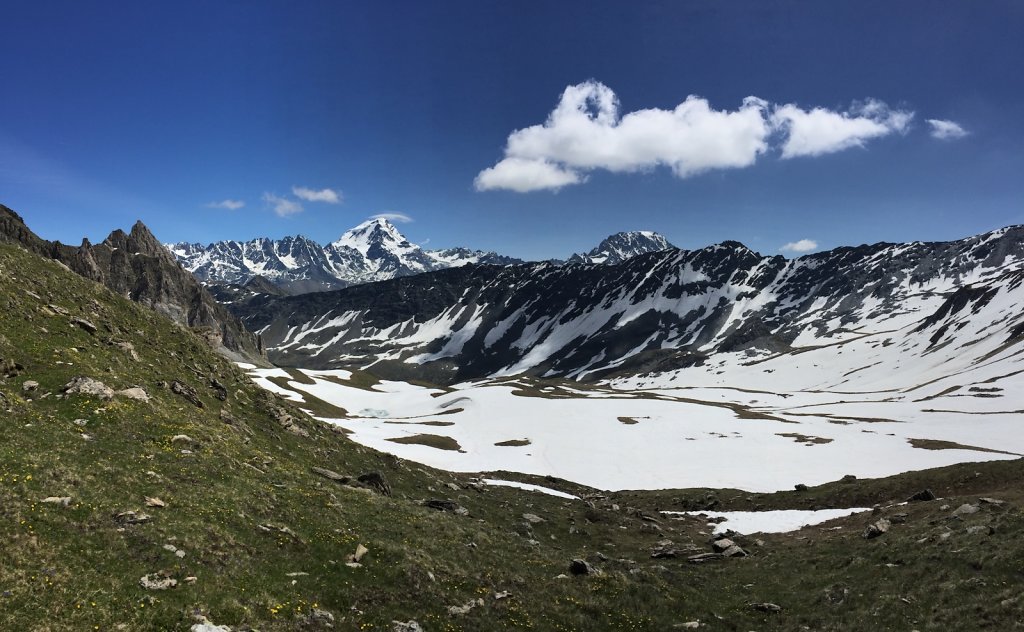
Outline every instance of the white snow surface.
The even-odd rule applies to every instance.
[[[722,533],[729,530],[748,535],[758,533],[783,533],[798,530],[806,526],[812,526],[834,519],[848,516],[856,513],[872,511],[870,508],[849,508],[847,509],[798,510],[749,511],[719,512],[713,511],[661,512],[665,515],[684,515],[705,516],[712,519],[722,518],[726,520],[714,524],[714,533]]]
[[[512,487],[530,491],[534,491],[562,498],[574,500],[579,500],[579,497],[568,493],[542,486],[514,481],[510,481],[497,479],[484,478],[482,481],[488,485]]]
[[[1023,453],[1024,359],[1011,348],[1001,353],[978,342],[976,352],[990,357],[982,364],[951,347],[914,360],[913,371],[901,369],[899,345],[884,346],[857,340],[841,356],[833,350],[827,365],[821,356],[828,348],[780,357],[749,366],[737,358],[725,358],[709,366],[601,385],[563,386],[519,378],[483,380],[442,389],[384,380],[368,389],[346,384],[354,375],[348,371],[302,371],[314,384],[288,380],[286,390],[266,378],[290,378],[282,369],[249,369],[258,384],[299,402],[306,393],[345,409],[349,417],[324,420],[344,426],[360,444],[434,467],[459,472],[507,471],[554,476],[604,490],[710,487],[768,492],[834,481],[847,474],[871,478],[965,462],[1020,458]],[[447,436],[458,442],[460,450],[444,450],[421,444],[398,444],[389,439],[421,434]],[[944,449],[915,448],[911,440],[937,440]],[[844,375],[858,366],[875,363],[874,370]],[[495,445],[509,440],[530,441],[522,446]],[[955,360],[974,365],[958,373]],[[971,387],[996,390],[971,391]]]

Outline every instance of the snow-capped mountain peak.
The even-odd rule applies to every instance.
[[[652,231],[629,231],[614,234],[606,238],[595,248],[585,254],[574,254],[567,263],[585,263],[615,265],[638,255],[676,248],[664,236]]]
[[[389,220],[382,218],[374,218],[366,221],[347,231],[337,240],[329,245],[337,248],[344,247],[352,248],[366,256],[376,247],[385,250],[400,250],[404,251],[419,250],[417,246],[410,243],[404,235]]]

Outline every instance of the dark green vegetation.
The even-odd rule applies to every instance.
[[[317,629],[330,613],[335,630],[392,630],[392,620],[417,620],[425,630],[665,630],[695,620],[708,630],[811,630],[1012,629],[1024,621],[1022,479],[1022,460],[967,465],[873,481],[838,482],[801,492],[753,495],[742,492],[700,490],[604,494],[552,480],[535,481],[588,497],[582,502],[474,483],[469,476],[441,472],[367,450],[257,387],[193,333],[50,261],[11,246],[0,245],[0,600],[0,630],[187,630],[201,614],[218,624],[265,630]],[[656,510],[872,506],[894,522],[888,533],[867,541],[860,534],[873,517],[856,516],[792,534],[736,538],[750,556],[692,565],[686,556],[709,551],[709,529],[701,519],[672,520]],[[76,377],[90,377],[115,390],[142,387],[151,400],[60,393]],[[354,478],[377,471],[390,483],[390,497]],[[601,574],[567,577],[572,558],[587,559]],[[926,487],[946,499],[891,506]],[[139,585],[142,578],[175,580],[175,587],[156,591]],[[356,568],[346,564],[360,543],[369,549]],[[977,503],[978,511],[950,517],[963,503]],[[781,612],[761,612],[749,604],[777,603]],[[466,614],[451,614],[448,607],[469,605]],[[980,503],[978,497],[995,497],[1005,504]],[[677,556],[651,558],[658,548]]]

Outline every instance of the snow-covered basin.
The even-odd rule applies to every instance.
[[[303,371],[314,383],[297,382],[281,369],[246,368],[259,385],[297,401],[306,393],[345,409],[350,417],[324,420],[348,428],[353,440],[378,450],[449,471],[480,472],[503,470],[538,475],[550,475],[605,490],[711,487],[763,492],[791,489],[798,483],[812,485],[836,480],[847,474],[870,478],[964,462],[1019,458],[1014,454],[963,449],[927,450],[913,447],[908,439],[933,439],[1017,453],[1024,452],[1021,415],[938,415],[899,403],[900,421],[845,422],[840,424],[824,416],[830,407],[819,394],[808,394],[806,403],[814,406],[812,415],[779,414],[779,419],[744,419],[712,398],[707,403],[666,399],[674,395],[693,398],[693,393],[659,388],[657,392],[595,390],[570,392],[570,396],[553,398],[516,394],[518,386],[497,381],[458,385],[447,391],[400,382],[383,381],[369,389],[343,383],[352,375],[346,371]],[[890,419],[882,401],[866,401],[857,406],[844,397],[841,414]],[[434,435],[454,439],[460,448],[449,450],[418,443],[397,443],[391,440],[417,436]],[[804,394],[794,393],[784,401],[788,410],[797,410]],[[269,382],[269,377],[286,378],[288,389]],[[818,438],[809,445],[800,436]],[[510,440],[524,445],[496,445]]]
[[[684,515],[705,516],[711,519],[725,519],[714,524],[714,533],[721,533],[730,530],[743,534],[766,533],[781,533],[798,530],[803,527],[816,525],[834,519],[848,516],[856,513],[872,511],[870,508],[849,508],[845,509],[795,510],[747,511],[719,512],[714,511],[660,512],[665,515]]]

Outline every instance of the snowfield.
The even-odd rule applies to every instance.
[[[1011,348],[988,359],[958,372],[952,369],[958,356],[955,348],[928,356],[937,376],[927,367],[900,368],[904,350],[865,338],[846,343],[846,355],[822,349],[770,358],[752,366],[738,354],[711,365],[598,385],[555,383],[517,378],[484,380],[441,389],[391,381],[357,385],[350,371],[307,371],[246,368],[258,384],[297,402],[308,394],[346,410],[348,417],[323,420],[345,427],[355,442],[434,467],[461,472],[509,471],[558,477],[603,490],[711,487],[766,492],[836,480],[847,474],[870,478],[966,462],[1019,458],[1024,452],[1024,359]],[[868,363],[874,370],[849,373]],[[848,365],[834,359],[849,357]]]

